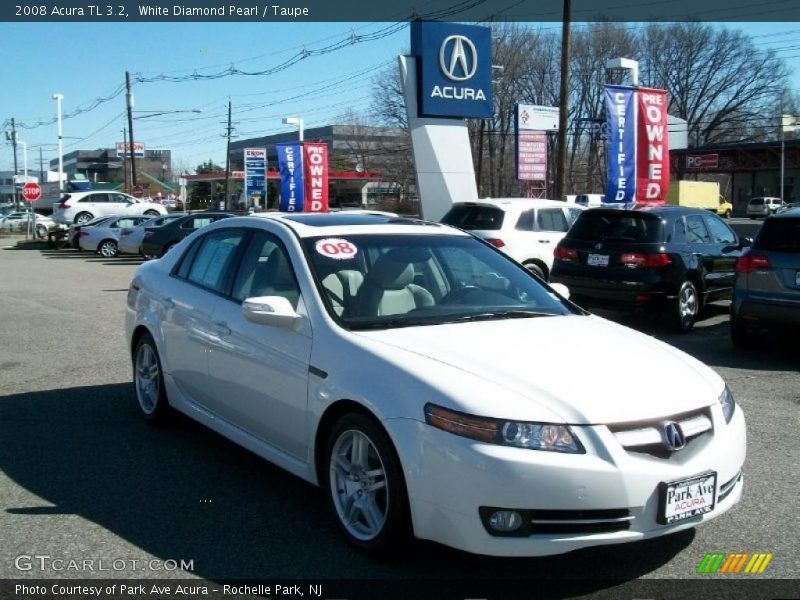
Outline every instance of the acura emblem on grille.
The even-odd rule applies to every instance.
[[[599,249],[598,250],[602,248],[602,243],[598,243],[595,245],[595,249]]]
[[[684,434],[680,426],[674,422],[665,422],[662,427],[662,433],[663,441],[666,447],[671,450],[676,451],[681,449],[685,446],[686,442]]]

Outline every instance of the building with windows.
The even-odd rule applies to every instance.
[[[116,148],[107,148],[94,150],[76,150],[63,156],[63,168],[68,180],[74,179],[76,174],[83,175],[93,183],[102,182],[122,182],[126,178],[123,168],[127,168],[130,174],[130,159],[118,158]],[[172,171],[171,151],[166,149],[146,149],[144,158],[135,158],[137,180],[141,174],[146,174],[153,178],[163,181],[169,177]],[[49,161],[51,169],[58,170],[58,158]]]

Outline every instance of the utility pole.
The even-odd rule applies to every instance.
[[[557,148],[557,174],[555,199],[562,200],[566,190],[567,146],[568,134],[567,130],[568,126],[569,65],[570,53],[571,0],[563,0],[563,14],[560,81],[559,124]]]
[[[134,102],[134,98],[131,90],[130,75],[128,71],[126,71],[126,90],[127,113],[129,137],[129,151],[131,162],[131,176],[132,188],[137,185],[135,164],[134,147],[134,143],[133,120],[132,113]]]
[[[783,203],[784,199],[785,166],[785,138],[783,109],[784,103],[784,95],[783,90],[781,90],[780,99],[780,120],[779,118],[781,135],[781,157],[780,180],[779,186],[781,203]]]
[[[230,165],[230,146],[232,127],[231,119],[232,117],[232,111],[231,102],[229,99],[228,108],[227,133],[226,154],[226,162],[225,179],[224,192],[225,196],[224,205],[227,210],[228,207],[229,199],[228,195],[229,191]]]
[[[19,210],[19,201],[17,191],[17,182],[16,180],[18,172],[17,143],[17,134],[15,126],[15,120],[12,116],[11,121],[11,134],[10,141],[12,141],[14,162],[14,175],[12,181],[12,183],[15,210]]]
[[[128,171],[127,158],[123,152],[122,160],[123,166],[124,187],[125,193],[130,193],[131,191],[128,186]],[[123,128],[123,147],[124,149],[124,144],[127,137],[127,129]]]
[[[42,152],[42,148],[40,145],[39,149],[39,153],[40,173],[40,184],[44,183],[45,179],[44,170],[44,164]]]

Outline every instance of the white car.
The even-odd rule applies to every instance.
[[[118,240],[118,250],[120,254],[141,254],[141,244],[144,237],[145,227],[159,227],[170,222],[186,216],[187,213],[170,213],[170,214],[152,219],[133,227],[122,230]]]
[[[484,199],[475,202],[456,202],[443,218],[441,222],[470,232],[498,248],[541,278],[547,280],[553,264],[553,252],[559,241],[563,238],[573,222],[584,208],[578,205],[553,200],[522,198]]]
[[[549,287],[502,253],[463,231],[429,222],[364,214],[279,214],[223,219],[188,236],[161,259],[139,266],[130,285],[126,308],[126,331],[139,413],[154,422],[176,409],[308,482],[325,487],[341,530],[351,542],[365,549],[386,549],[409,533],[474,553],[509,556],[553,555],[584,547],[642,540],[697,526],[730,510],[741,498],[746,444],[745,419],[724,381],[709,367],[663,342],[587,313],[563,298],[566,287]],[[579,377],[567,357],[590,344],[603,356],[582,363]]]
[[[119,253],[118,246],[121,234],[124,230],[133,228],[153,220],[153,217],[139,216],[118,216],[92,226],[82,227],[79,233],[79,246],[81,250],[96,252],[107,258],[113,258]]]
[[[157,203],[140,201],[132,196],[118,192],[95,191],[65,193],[54,207],[53,218],[57,223],[83,225],[97,217],[109,215],[134,216],[157,216],[167,214],[167,209]]]
[[[30,228],[30,222],[32,217],[30,212],[13,212],[0,219],[0,231],[9,232],[24,232]],[[49,230],[55,223],[51,218],[42,215],[36,214],[35,218],[37,238],[46,238]]]

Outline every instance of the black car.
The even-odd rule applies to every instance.
[[[172,247],[193,232],[218,220],[234,216],[234,213],[218,212],[202,212],[190,214],[161,226],[145,228],[141,249],[143,255],[147,258],[161,257]]]
[[[721,218],[704,210],[670,206],[661,206],[632,210],[596,208],[583,212],[555,250],[551,281],[565,284],[570,289],[571,299],[584,306],[606,306],[664,311],[679,331],[691,331],[695,320],[705,302],[730,297],[734,280],[735,260],[751,242],[746,238],[741,239]]]

